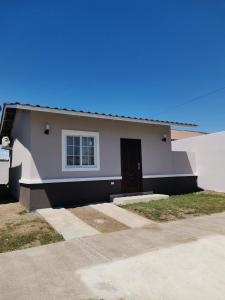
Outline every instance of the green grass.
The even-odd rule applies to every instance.
[[[205,215],[222,212],[225,211],[225,194],[220,193],[206,192],[199,192],[201,193],[196,193],[174,196],[172,196],[167,199],[158,200],[145,203],[137,203],[133,204],[123,205],[121,207],[125,208],[141,215],[152,220],[157,221],[164,222],[174,220],[181,219],[194,216]]]
[[[29,212],[25,209],[22,210],[18,212],[19,215],[23,215]]]
[[[0,230],[0,253],[27,248],[29,247],[48,244],[53,243],[64,240],[62,236],[56,232],[46,222],[41,219],[35,219],[33,220],[26,220],[19,222],[13,223],[6,223],[5,227]]]
[[[43,233],[39,231],[35,231],[28,233],[24,234],[20,234],[16,235],[7,233],[4,234],[0,233],[0,253],[22,249],[30,247],[31,245],[37,241],[39,245],[43,245],[51,243],[55,243],[55,242],[63,240],[62,236],[58,234]]]

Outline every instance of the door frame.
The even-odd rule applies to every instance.
[[[138,172],[139,172],[138,185],[137,191],[133,193],[138,193],[143,191],[143,184],[142,167],[142,141],[141,139],[131,138],[120,138],[120,147],[121,165],[121,169],[122,183],[121,188],[122,186],[122,193],[130,193],[126,191],[126,186],[124,178],[123,157],[122,152],[123,142],[127,141],[125,140],[130,140],[138,142],[139,146],[139,160],[140,166]]]

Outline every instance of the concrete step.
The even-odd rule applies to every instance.
[[[147,195],[130,196],[120,197],[116,197],[113,199],[113,203],[117,205],[122,205],[135,203],[144,202],[149,202],[149,201],[165,199],[169,198],[169,196],[168,195],[160,194],[149,194]]]
[[[153,191],[148,191],[144,192],[140,192],[130,193],[114,194],[111,194],[110,196],[110,200],[112,203],[114,198],[115,198],[131,196],[135,196],[148,195],[152,195],[153,193]]]

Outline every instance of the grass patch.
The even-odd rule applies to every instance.
[[[40,219],[36,219],[34,220],[25,221],[14,223],[7,223],[4,229],[0,229],[0,253],[10,251],[22,249],[27,248],[34,246],[43,245],[60,241],[64,240],[63,239],[62,235],[55,232],[54,229],[49,226],[44,220]]]
[[[19,249],[23,249],[25,245],[29,245],[33,242],[34,242],[36,238],[35,236],[35,232],[31,232],[33,233],[25,234],[15,235],[7,233],[0,233],[0,250],[1,254],[3,252],[11,251]]]
[[[60,241],[64,240],[62,236],[55,231],[45,220],[35,213],[30,213],[26,210],[18,203],[11,203],[9,204],[1,204],[0,207],[0,253],[10,251],[23,249],[31,247],[43,245]]]
[[[63,239],[61,235],[56,233],[48,233],[46,232],[44,233],[40,231],[33,231],[23,234],[12,234],[4,232],[0,232],[0,253],[10,251],[22,249],[31,247],[32,246],[43,245],[60,241],[64,240]]]
[[[23,215],[27,213],[28,213],[26,209],[24,209],[18,212],[19,215]]]
[[[194,216],[207,215],[221,212],[225,211],[225,194],[220,193],[208,192],[201,192],[195,193],[182,195],[172,196],[167,199],[152,201],[145,203],[138,203],[123,205],[120,206],[141,215],[152,220],[157,221],[163,222],[186,218]]]

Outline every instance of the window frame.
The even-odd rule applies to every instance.
[[[84,131],[70,130],[62,130],[62,170],[63,172],[78,171],[99,171],[100,169],[100,157],[99,138],[99,133],[97,132]],[[92,166],[88,165],[70,166],[67,165],[67,136],[78,136],[82,138],[83,137],[93,137],[94,139],[94,163],[96,163]],[[81,150],[80,156],[80,157],[82,161],[82,152]],[[80,146],[80,150],[83,147],[81,146]]]

